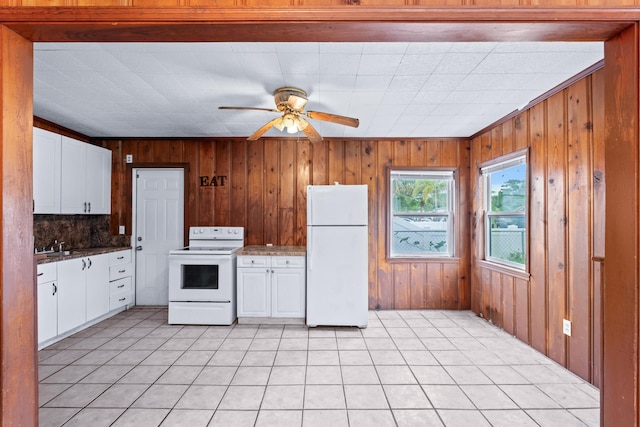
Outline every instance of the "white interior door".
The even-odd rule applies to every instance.
[[[170,250],[176,249],[184,246],[183,232],[184,228],[184,171],[180,169],[136,169],[135,174],[135,194],[136,202],[134,243],[136,247],[136,305],[168,305],[168,283],[169,269],[168,254]]]

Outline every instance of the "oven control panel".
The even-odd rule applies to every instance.
[[[190,227],[189,232],[189,240],[214,240],[218,239],[231,240],[239,240],[244,239],[244,227],[222,227],[208,226],[206,227]]]

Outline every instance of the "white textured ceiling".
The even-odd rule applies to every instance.
[[[359,118],[361,126],[357,129],[315,120],[309,120],[323,137],[462,137],[471,135],[522,106],[603,58],[603,44],[555,42],[481,43],[36,43],[34,71],[34,115],[92,137],[210,137],[247,136],[278,115],[269,112],[253,111],[217,110],[220,105],[274,108],[272,92],[280,86],[297,86],[310,94],[306,109]],[[280,135],[273,128],[265,136]]]

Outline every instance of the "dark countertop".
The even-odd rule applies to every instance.
[[[42,253],[34,254],[34,259],[37,264],[42,264],[83,257],[92,256],[125,250],[131,250],[130,245],[125,247],[115,247],[93,248],[87,248],[64,251],[66,255],[61,255],[57,252],[53,253],[56,255]]]
[[[306,256],[306,246],[277,246],[255,245],[251,245],[242,248],[235,253],[239,256]]]

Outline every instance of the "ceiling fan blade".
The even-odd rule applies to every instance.
[[[321,142],[323,139],[322,137],[310,123],[304,119],[300,117],[297,118],[301,122],[299,127],[305,134],[311,143]]]
[[[359,126],[359,119],[327,113],[321,112],[317,112],[309,111],[304,114],[310,118],[323,121],[331,122],[356,128]]]
[[[221,109],[234,110],[252,110],[263,111],[274,112],[278,113],[281,111],[274,109],[265,108],[253,107],[242,107],[224,106],[220,106],[217,108]]]
[[[259,129],[257,131],[247,138],[247,140],[257,140],[274,125],[277,121],[281,119],[280,117],[277,118],[272,120],[268,122]]]
[[[290,95],[287,101],[287,105],[292,109],[296,111],[302,111],[307,103],[307,99],[302,97],[297,96],[292,94],[293,95]]]

